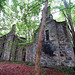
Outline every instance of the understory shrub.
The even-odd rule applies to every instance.
[[[34,64],[30,62],[25,62],[24,65],[34,66]]]
[[[41,74],[43,75],[47,75],[47,72],[46,71]]]
[[[28,65],[27,61],[26,63],[25,61],[24,65]]]
[[[60,71],[67,74],[75,73],[74,69],[69,67],[63,67],[65,68],[60,68],[59,71]]]
[[[30,66],[34,66],[34,64],[32,63],[27,64]]]
[[[21,61],[12,61],[15,63],[24,63]]]

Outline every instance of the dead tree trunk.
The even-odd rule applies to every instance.
[[[45,6],[43,10],[43,16],[42,23],[39,36],[38,45],[36,53],[35,66],[35,75],[40,75],[40,58],[42,46],[43,34],[45,25],[46,17],[46,13],[48,4],[48,0],[46,0]]]

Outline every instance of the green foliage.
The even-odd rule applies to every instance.
[[[47,75],[47,71],[46,73],[47,68],[43,68],[43,70],[42,68],[40,72],[42,72],[42,75]]]
[[[27,61],[26,63],[25,61],[24,65],[28,65]]]
[[[40,24],[41,20],[40,20],[42,16],[38,16],[41,14],[39,13],[42,13],[43,8],[40,7],[44,6],[45,0],[34,0],[36,1],[32,0],[34,1],[26,0],[28,1],[20,0],[12,0],[12,1],[11,5],[9,5],[8,1],[4,7],[5,8],[4,11],[2,11],[2,13],[0,13],[0,14],[2,17],[0,19],[0,36],[4,35],[11,31],[12,25],[15,24],[16,24],[16,35],[20,36],[18,37],[23,37],[28,39],[25,41],[21,39],[19,39],[19,41],[23,41],[26,43],[20,43],[17,45],[23,45],[28,44],[34,42],[34,38],[33,38],[35,33],[39,32],[37,30],[40,26]],[[49,3],[50,6],[52,0],[50,0]],[[3,0],[0,1],[3,2]],[[3,13],[3,15],[2,14]]]
[[[27,38],[27,39],[26,43],[20,43],[17,45],[28,44],[34,42],[33,36],[35,36],[33,35],[39,31],[39,29],[37,32],[37,30],[40,26],[41,21],[40,20],[42,16],[38,16],[40,15],[40,12],[41,14],[43,10],[42,6],[43,7],[45,3],[45,0],[31,0],[33,1],[26,0],[28,1],[20,0],[12,0],[12,2],[11,6],[7,3],[4,1],[6,0],[0,0],[1,6],[0,4],[1,8],[4,4],[5,2],[4,10],[0,11],[4,13],[2,17],[0,19],[0,36],[4,35],[11,31],[12,26],[15,22],[16,26],[16,35],[19,35],[17,36],[22,37]],[[63,11],[66,15],[67,13],[70,14],[69,11],[70,9],[65,9],[65,8],[62,1],[60,0],[56,0],[52,1],[54,0],[49,0],[49,4],[51,7],[51,11],[54,11],[52,10],[56,11],[58,9],[61,11],[57,20],[58,21],[64,21],[65,19],[65,15],[64,17]],[[67,6],[69,6],[69,8],[71,7],[71,11],[72,11],[71,13],[74,27],[75,25],[75,4],[73,3],[71,3]],[[20,41],[23,39],[18,40]],[[1,12],[0,14],[1,16]]]
[[[27,64],[30,66],[34,66],[34,64],[32,63]]]
[[[53,74],[58,75],[57,72],[53,72]]]
[[[62,0],[57,0],[59,1],[53,1],[52,4],[52,11],[56,11],[52,13],[54,14],[58,13],[59,16],[57,18],[53,18],[55,19],[60,22],[60,21],[64,21],[65,19],[65,17],[63,13],[65,13],[65,15],[70,14],[71,14],[72,17],[72,20],[74,20],[74,17],[73,17],[75,14],[73,14],[73,10],[74,12],[75,10],[74,11],[75,6],[74,2],[68,3],[70,2],[67,2],[68,6],[67,10],[64,5]],[[71,13],[70,12],[71,9]],[[74,23],[74,21],[72,22]],[[66,0],[66,1],[67,1],[68,0]],[[53,4],[54,4],[54,5],[53,6]],[[58,11],[57,12],[57,10],[58,10]],[[55,16],[54,15],[54,17],[55,17]],[[75,25],[75,24],[74,24],[74,25]]]
[[[47,75],[47,72],[46,71],[41,74],[43,75]]]
[[[12,2],[13,2],[11,6],[7,4],[6,4],[4,12],[3,10],[4,15],[3,16],[5,17],[1,17],[0,20],[1,25],[0,26],[0,36],[7,34],[10,30],[11,31],[12,26],[14,23],[15,21],[16,25],[16,35],[21,36],[19,37],[23,37],[29,39],[30,39],[30,41],[26,40],[29,42],[32,42],[33,41],[34,31],[38,28],[40,23],[40,19],[38,18],[41,18],[37,15],[39,15],[39,12],[41,12],[40,6],[41,8],[40,1],[36,1],[28,2],[30,1],[25,2],[24,0],[18,0],[20,1],[16,0],[12,0]]]
[[[4,5],[6,4],[5,1],[7,0],[0,0],[0,12],[3,8],[4,10]]]
[[[67,74],[74,73],[75,73],[74,69],[69,67],[64,67],[66,68],[62,68],[58,70],[60,71]]]
[[[25,62],[24,65],[34,66],[34,64],[30,62]]]
[[[28,75],[30,75],[30,73],[25,74]]]
[[[22,61],[18,61],[14,60],[13,63],[24,63]]]
[[[18,37],[18,42],[26,42],[26,40],[19,38]]]

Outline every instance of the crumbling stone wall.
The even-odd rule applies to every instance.
[[[66,23],[66,22],[57,23],[59,22],[55,23],[57,24],[57,32],[59,45],[60,51],[60,56],[61,64],[64,65],[72,66],[75,65],[71,63],[74,61],[74,52],[72,46],[70,34],[68,28],[67,24]]]
[[[33,46],[35,45],[31,44],[27,46],[26,47],[26,61],[29,62],[33,62],[33,49],[34,47]],[[28,57],[28,55],[29,55],[29,56]]]
[[[1,37],[0,38],[0,60],[1,60],[4,52],[3,47],[4,49],[4,45],[6,41],[5,42],[6,38],[5,40],[6,36],[5,35]]]
[[[74,54],[73,50],[70,36],[69,31],[67,25],[65,21],[63,22],[57,22],[51,18],[52,19],[48,18],[47,17],[46,23],[47,21],[47,26],[46,24],[43,36],[43,40],[44,40],[43,44],[47,43],[53,48],[49,49],[50,52],[53,51],[53,56],[50,56],[49,52],[48,54],[43,51],[42,50],[41,59],[40,57],[41,61],[41,64],[46,66],[57,65],[72,66],[74,66],[74,62],[73,64],[74,58]],[[33,62],[34,64],[35,60],[35,56],[37,48],[37,46],[38,38],[35,43],[31,46],[31,45],[28,46],[26,52],[26,61],[31,62]],[[46,39],[46,30],[50,31],[49,32],[49,40]],[[38,37],[39,33],[38,32],[36,36]],[[45,46],[44,44],[43,46]],[[54,48],[55,46],[55,50]],[[33,54],[33,58],[32,56]],[[48,51],[48,48],[47,49]]]
[[[22,46],[24,45],[20,46],[17,44],[20,43],[18,40],[19,37],[15,35],[15,30],[16,28],[14,24],[12,27],[12,30],[7,34],[1,37],[0,38],[0,60],[12,61],[16,60],[19,61],[23,61],[23,59],[22,59],[24,54],[22,52],[25,50],[26,51],[24,46]],[[25,40],[27,39],[23,38],[21,38]]]

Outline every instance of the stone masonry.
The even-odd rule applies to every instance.
[[[52,55],[51,53],[49,54],[48,52],[44,51],[42,51],[41,58],[40,57],[41,61],[41,64],[47,66],[49,66],[54,65],[52,66],[56,65],[69,66],[74,66],[74,62],[73,64],[74,60],[74,51],[73,50],[71,41],[72,41],[70,37],[70,35],[66,21],[60,22],[55,22],[57,21],[53,20],[52,15],[48,16],[47,14],[46,23],[47,23],[44,30],[43,38],[44,42],[42,43],[45,44],[43,43],[47,44],[46,43],[51,46],[51,49],[48,50],[53,53],[53,55],[54,56],[50,56],[50,54]],[[31,62],[35,63],[35,58],[37,47],[38,39],[37,39],[34,44],[31,45],[27,47],[26,52],[26,60],[27,62]],[[46,49],[49,49],[47,47],[45,48],[44,45],[41,47],[43,47]],[[37,33],[36,37],[38,37],[39,33]],[[29,48],[31,49],[28,49]]]
[[[47,66],[52,65],[57,65],[61,64],[59,65],[70,66],[74,66],[73,61],[74,63],[74,54],[71,41],[70,35],[68,29],[68,28],[65,21],[63,22],[57,22],[54,20],[50,20],[50,18],[45,28],[43,38],[44,36],[43,40],[44,38],[46,43],[47,42],[54,48],[55,46],[56,50],[53,49],[54,52],[52,53],[56,55],[54,56],[50,56],[47,54],[45,54],[42,50],[41,59],[41,64],[43,65],[47,65],[45,66],[49,65]],[[29,62],[33,62],[34,64],[35,60],[35,56],[37,47],[37,39],[36,42],[33,44],[28,46],[26,50],[26,61]],[[46,39],[46,31],[49,30],[49,40]]]
[[[22,56],[26,56],[24,54],[26,53],[26,49],[25,49],[24,45],[17,45],[20,43],[18,37],[19,39],[19,37],[15,35],[15,30],[16,28],[14,24],[12,27],[12,30],[7,34],[1,37],[0,38],[0,60],[3,61],[1,60],[10,61],[16,61],[14,60],[19,61],[23,61],[23,58],[26,58]],[[21,38],[25,40],[27,39],[23,38]],[[24,60],[25,62],[25,59]]]

